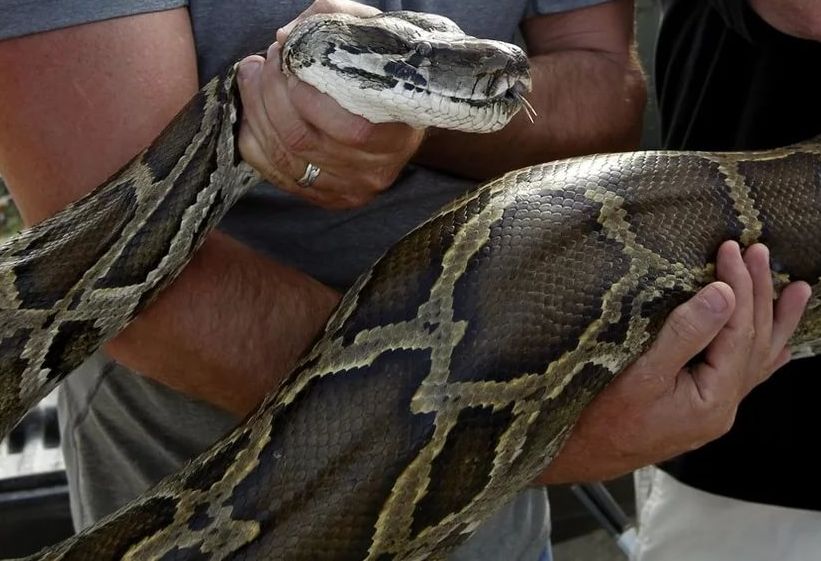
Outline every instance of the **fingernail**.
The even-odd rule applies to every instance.
[[[726,310],[729,303],[720,290],[714,286],[708,286],[703,292],[703,297],[710,310],[715,313],[720,313]]]
[[[249,60],[242,63],[240,66],[237,74],[239,79],[244,81],[248,80],[257,74],[261,68],[263,63],[258,60]]]

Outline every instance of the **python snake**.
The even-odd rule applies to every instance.
[[[812,355],[821,339],[821,142],[808,143],[759,153],[644,152],[575,158],[513,171],[452,203],[389,250],[347,293],[320,337],[284,383],[240,426],[180,471],[96,526],[27,559],[73,561],[126,559],[135,561],[404,560],[442,559],[496,509],[531,481],[555,456],[584,406],[621,370],[646,349],[669,311],[713,278],[715,250],[724,239],[768,243],[779,279],[804,280],[813,285],[813,298],[792,345]],[[96,191],[0,247],[0,428],[5,434],[27,409],[126,323],[175,277],[222,214],[259,178],[238,156],[234,142],[240,108],[232,70],[208,83],[151,146]],[[354,112],[366,111],[386,97],[416,100],[410,116],[431,112],[440,126],[499,128],[517,111],[528,85],[524,55],[512,47],[469,39],[460,50],[454,24],[427,15],[400,13],[367,20],[319,16],[295,30],[283,51],[285,68],[334,95],[353,84],[359,90],[338,102]],[[405,119],[407,111],[385,108],[371,120]]]

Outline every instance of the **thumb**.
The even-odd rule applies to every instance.
[[[689,300],[675,308],[668,317],[651,347],[643,357],[645,367],[654,372],[676,374],[692,359],[707,347],[732,315],[735,305],[734,293],[728,284],[721,282],[715,282],[705,287]]]

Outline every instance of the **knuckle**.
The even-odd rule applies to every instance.
[[[312,13],[323,12],[327,12],[332,10],[335,6],[335,2],[332,0],[315,0],[310,8]]]
[[[293,153],[300,153],[309,150],[312,146],[311,135],[308,129],[300,123],[287,128],[280,132],[280,139],[282,144],[286,151]]]
[[[377,168],[375,175],[378,191],[384,190],[391,186],[397,180],[401,167],[390,165]]]
[[[257,139],[257,147],[253,155],[253,160],[247,160],[252,166],[266,170],[279,170],[284,173],[291,168],[292,161],[289,156],[289,152],[276,143],[266,142],[267,139],[263,138],[261,142]]]
[[[647,352],[638,357],[632,364],[622,370],[621,374],[617,377],[615,383],[628,377],[633,378],[640,382],[644,382],[649,378],[655,375],[658,369],[653,353]]]
[[[407,137],[406,146],[407,151],[411,153],[415,152],[423,142],[425,137],[425,129],[412,128],[408,127],[410,128],[410,133]]]
[[[397,176],[397,172],[391,167],[383,167],[381,166],[374,169],[369,173],[363,175],[361,185],[364,187],[363,192],[369,198],[376,194],[386,190],[391,186]]]
[[[368,179],[364,180],[361,187],[361,191],[364,193],[376,193],[381,191],[382,187],[381,183],[374,177],[369,177]]]
[[[395,127],[391,129],[392,134],[388,140],[390,151],[408,159],[416,152],[424,139],[424,130],[419,129],[415,129],[407,125],[394,123]]]
[[[377,126],[363,118],[357,118],[353,126],[349,129],[348,144],[357,148],[367,148],[372,142],[376,131],[376,127]]]
[[[669,325],[676,337],[687,342],[691,342],[698,339],[700,331],[692,315],[684,308],[676,308],[671,314],[669,318]]]
[[[281,187],[287,185],[295,186],[296,181],[295,178],[289,176],[285,170],[290,169],[291,162],[283,153],[274,153],[268,160],[263,168],[263,175],[268,182]]]
[[[287,162],[283,154],[273,151],[265,149],[256,136],[251,133],[241,132],[237,142],[238,149],[243,159],[269,181],[277,175],[273,170],[283,169]]]

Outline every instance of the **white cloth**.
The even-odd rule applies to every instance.
[[[742,501],[705,492],[681,483],[661,470],[649,467],[649,489],[647,489],[647,472],[639,473],[636,477],[639,520],[639,534],[632,561],[821,561],[821,512],[787,508]]]

